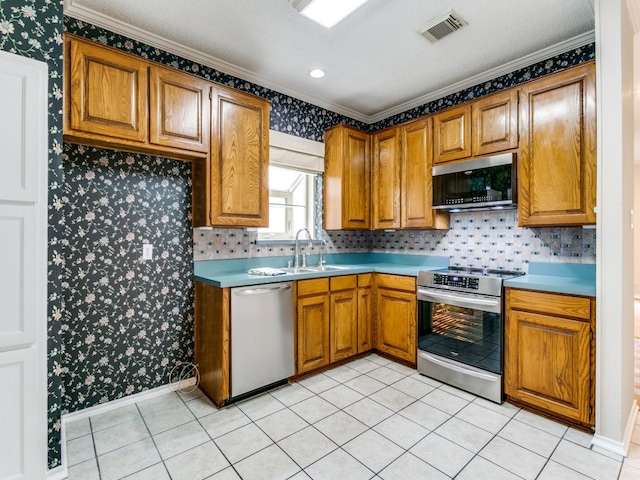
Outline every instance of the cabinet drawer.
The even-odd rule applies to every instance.
[[[299,280],[297,283],[297,295],[302,296],[321,293],[325,293],[329,291],[329,279],[325,277],[326,278],[320,278],[305,280]]]
[[[359,274],[358,277],[358,287],[369,287],[373,284],[372,283],[373,274],[369,273],[365,274]]]
[[[349,275],[347,276],[342,276],[330,277],[330,290],[333,291],[353,289],[357,288],[357,275]]]
[[[587,321],[591,320],[591,299],[588,297],[583,297],[516,289],[507,289],[507,310],[512,309],[540,312],[549,315],[556,315],[566,317],[570,317]]]
[[[387,274],[377,274],[377,287],[414,292],[415,294],[416,288],[416,278],[414,277],[393,275]]]

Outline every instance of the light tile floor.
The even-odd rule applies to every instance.
[[[189,393],[170,393],[67,424],[68,480],[186,480],[371,479],[542,479],[640,479],[640,419],[636,426],[629,455],[626,459],[590,447],[591,435],[507,404],[498,405],[420,375],[414,370],[374,354],[219,410],[199,390]]]

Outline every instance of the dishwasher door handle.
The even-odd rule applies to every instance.
[[[235,295],[240,296],[244,296],[259,295],[264,294],[271,293],[282,290],[287,290],[291,288],[291,285],[280,285],[282,286],[271,287],[267,287],[251,289],[240,290],[235,292]]]

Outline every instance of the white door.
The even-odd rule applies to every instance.
[[[47,432],[46,401],[46,236],[47,228],[46,211],[47,143],[47,67],[45,63],[0,51],[0,361],[0,476],[0,480],[35,480],[45,478],[47,470],[46,439]]]

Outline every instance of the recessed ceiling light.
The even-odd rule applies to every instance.
[[[309,75],[313,78],[319,79],[320,78],[324,77],[326,73],[324,70],[315,68],[309,71]]]
[[[329,29],[341,21],[366,2],[368,0],[290,0],[290,3],[303,15],[321,25]]]

